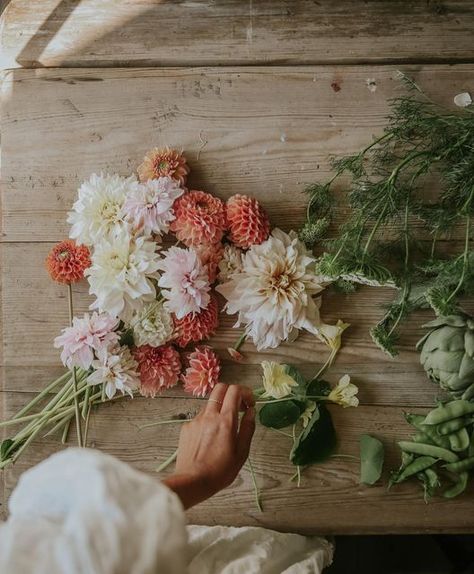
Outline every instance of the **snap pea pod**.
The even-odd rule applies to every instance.
[[[470,442],[470,438],[466,428],[462,428],[456,432],[449,435],[448,436],[450,442],[451,450],[457,452],[461,452],[465,450],[469,447]]]
[[[424,456],[430,456],[439,459],[443,460],[448,463],[455,462],[459,460],[457,455],[449,450],[441,447],[419,443],[407,441],[401,441],[397,443],[403,451],[412,453]]]
[[[428,425],[424,425],[423,422],[425,418],[424,415],[420,415],[407,413],[406,412],[405,417],[408,423],[415,427],[419,431],[425,434],[424,440],[419,442],[426,442],[449,450],[450,446],[449,439],[444,436],[440,436],[437,432],[435,427]]]
[[[449,420],[457,418],[474,413],[474,402],[472,402],[460,399],[461,400],[454,400],[448,403],[439,406],[430,412],[426,417],[422,423],[426,425],[437,425],[445,422]]]
[[[420,473],[417,474],[417,476],[422,483],[424,491],[424,496],[425,502],[428,502],[430,498],[434,496],[436,490],[440,485],[440,481],[437,474],[433,469],[429,467]]]
[[[451,472],[459,474],[474,468],[474,456],[469,457],[457,462],[444,465],[445,469]]]
[[[443,495],[446,498],[453,498],[461,494],[466,489],[468,480],[468,472],[461,472],[457,477],[455,484],[444,492]]]
[[[421,456],[416,458],[409,464],[400,472],[395,474],[391,479],[391,484],[402,482],[411,476],[415,475],[425,470],[430,467],[437,462],[436,458],[429,456]]]
[[[471,419],[464,417],[459,417],[440,424],[436,426],[436,429],[439,435],[448,435],[453,433],[467,426],[471,421]]]
[[[469,450],[468,448],[468,456],[474,456],[474,430],[471,431]]]

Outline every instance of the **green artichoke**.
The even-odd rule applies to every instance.
[[[474,318],[466,314],[460,313],[455,315],[441,316],[427,324],[423,327],[431,329],[417,344],[417,349],[421,350],[420,361],[430,379],[437,383],[454,397],[469,400],[474,399]]]

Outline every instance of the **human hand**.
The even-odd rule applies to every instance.
[[[192,421],[183,424],[179,442],[175,474],[164,481],[169,487],[177,493],[186,509],[206,499],[233,482],[247,458],[255,428],[255,413],[253,393],[248,387],[237,385],[227,385],[219,383],[214,388],[206,405]],[[244,412],[239,425],[239,411]]]

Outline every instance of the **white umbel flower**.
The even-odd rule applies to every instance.
[[[158,279],[158,264],[159,256],[154,242],[144,237],[132,238],[124,231],[112,240],[103,240],[97,245],[91,258],[91,267],[87,269],[85,274],[88,278],[90,287],[89,292],[96,297],[96,301],[91,305],[91,309],[97,309],[101,312],[106,312],[113,317],[118,317],[128,324],[134,312],[139,312],[145,304],[153,301],[156,297],[155,287],[151,279]]]
[[[122,210],[127,195],[138,188],[139,184],[133,176],[126,178],[116,175],[102,175],[93,174],[90,179],[84,182],[79,189],[77,199],[68,215],[67,221],[71,224],[70,237],[74,239],[80,244],[91,246],[100,242],[105,238],[113,238],[128,228],[128,224],[124,221],[124,216]]]
[[[133,330],[134,343],[138,346],[147,345],[154,347],[160,346],[168,342],[173,338],[174,330],[174,324],[170,313],[165,309],[162,301],[156,301],[147,305],[139,312],[134,315],[131,323]]]
[[[258,350],[277,347],[281,342],[287,340],[294,329],[304,329],[316,335],[320,324],[319,307],[320,301],[312,298],[324,289],[319,279],[312,271],[315,260],[294,232],[287,234],[279,229],[274,229],[270,237],[262,244],[252,246],[243,256],[242,270],[234,274],[228,282],[218,286],[217,290],[227,299],[226,310],[228,314],[239,314],[236,326],[245,325],[245,334],[252,338]]]
[[[139,375],[137,370],[138,364],[132,356],[127,346],[117,347],[111,349],[105,348],[101,348],[97,354],[97,359],[93,361],[92,366],[94,371],[87,379],[88,385],[105,385],[105,394],[110,399],[119,391],[133,396],[133,391],[138,388],[140,381]]]

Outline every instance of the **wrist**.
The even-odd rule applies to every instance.
[[[212,486],[211,482],[200,476],[186,473],[176,473],[166,478],[163,482],[166,486],[175,492],[175,493],[180,499],[185,509],[187,509],[209,498],[218,491]]]

